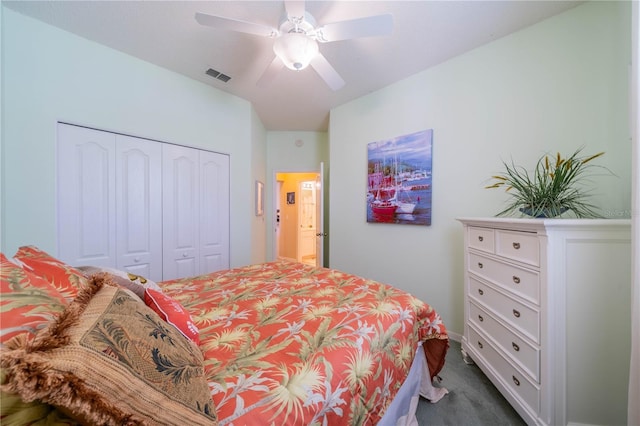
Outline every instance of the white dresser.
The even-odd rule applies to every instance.
[[[626,417],[630,346],[631,248],[630,220],[581,219],[539,219],[459,218],[464,227],[465,257],[465,325],[462,343],[463,356],[477,364],[528,424],[554,425],[589,424],[609,425],[626,424]]]

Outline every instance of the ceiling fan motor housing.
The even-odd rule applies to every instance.
[[[314,36],[315,26],[315,19],[306,11],[305,16],[297,17],[285,15],[282,20],[279,29],[279,35],[276,39],[273,46],[274,53],[281,59],[287,68],[294,70],[301,70],[307,67],[312,59],[317,55],[319,48]]]
[[[276,39],[274,43],[273,49],[276,54],[283,62],[287,68],[294,70],[300,70],[306,68],[315,55],[318,53],[318,46],[317,42],[305,34],[293,32],[282,34]]]

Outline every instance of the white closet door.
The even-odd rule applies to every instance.
[[[229,156],[201,150],[199,154],[200,174],[200,223],[199,242],[200,268],[199,273],[203,274],[229,268]]]
[[[198,150],[184,147],[165,144],[163,148],[163,273],[163,281],[177,278],[197,275],[199,271],[198,241],[199,215],[199,159]]]
[[[116,158],[117,240],[117,268],[158,281],[162,280],[162,174],[161,169],[162,145],[156,142],[122,135],[116,137]]]
[[[158,281],[197,275],[229,267],[229,156],[71,125],[58,124],[58,177],[57,188],[58,240],[58,258],[70,264],[104,266],[128,271]]]
[[[58,216],[58,258],[72,265],[87,265],[110,266],[115,265],[116,242],[115,214],[115,187],[112,180],[115,169],[115,134],[63,124],[58,124],[57,212]]]

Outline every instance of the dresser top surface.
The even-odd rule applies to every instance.
[[[458,217],[457,220],[465,225],[496,228],[531,231],[540,231],[546,229],[571,230],[584,229],[614,229],[625,230],[630,228],[631,224],[631,219],[547,219],[525,218],[508,218],[486,217]]]

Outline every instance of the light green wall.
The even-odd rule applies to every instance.
[[[253,257],[261,254],[252,254],[252,233],[257,230],[248,226],[253,215],[253,176],[247,172],[260,164],[260,159],[252,157],[252,149],[265,140],[265,133],[249,102],[40,22],[3,7],[2,24],[2,145],[2,199],[3,203],[2,228],[2,252],[12,255],[17,247],[24,244],[35,244],[51,254],[56,254],[56,222],[55,171],[56,122],[61,121],[230,154],[231,194],[231,266],[250,263]]]
[[[325,194],[330,185],[327,176],[329,155],[327,133],[321,132],[287,131],[270,131],[267,135],[267,172],[265,186],[267,195],[265,216],[267,235],[266,241],[267,245],[266,260],[274,260],[273,246],[274,240],[274,191],[275,173],[280,172],[320,172],[320,162],[325,162]],[[328,209],[329,203],[325,196],[325,227],[328,228]],[[328,250],[328,239],[325,239],[325,257]],[[302,141],[302,146],[296,146],[296,141]]]
[[[538,157],[547,152],[570,153],[584,144],[586,153],[607,152],[600,163],[616,173],[618,178],[606,177],[595,182],[594,201],[608,217],[629,217],[631,195],[631,146],[628,122],[628,65],[630,61],[630,2],[596,2],[588,3],[465,54],[331,111],[330,132],[331,266],[395,285],[411,292],[435,307],[454,336],[463,332],[463,244],[462,227],[454,218],[462,216],[493,216],[508,198],[502,191],[483,189],[490,177],[501,170],[501,161],[513,158],[517,163],[533,166]],[[428,227],[367,223],[365,207],[367,143],[418,131],[433,128],[433,196],[432,225]]]

